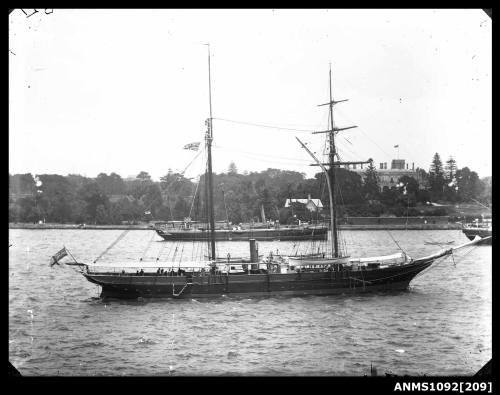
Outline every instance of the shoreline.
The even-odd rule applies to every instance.
[[[38,224],[16,223],[9,223],[9,229],[47,230],[53,229],[62,230],[155,230],[150,224],[125,225],[87,225],[83,226],[75,224]],[[462,230],[462,224],[452,223],[444,223],[430,224],[425,224],[349,224],[351,225],[342,224],[338,226],[340,230]]]

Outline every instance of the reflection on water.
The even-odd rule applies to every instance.
[[[455,253],[455,264],[449,258],[414,279],[408,291],[342,296],[275,297],[174,300],[164,299],[100,300],[98,288],[66,266],[49,268],[49,257],[65,245],[78,260],[90,262],[115,240],[121,231],[77,230],[10,230],[9,238],[9,308],[9,359],[23,375],[367,375],[372,363],[380,373],[385,371],[414,375],[436,375],[473,374],[492,357],[491,310],[491,245]],[[435,252],[439,246],[423,244],[428,240],[455,240],[455,245],[468,241],[461,232],[455,231],[390,231],[400,246],[413,258]],[[343,233],[351,256],[364,256],[394,253],[399,250],[386,231],[348,231]],[[137,264],[152,234],[148,231],[130,231],[124,239],[102,259],[107,262]],[[266,254],[270,251],[283,253],[310,248],[306,242],[259,242],[259,253]],[[219,256],[229,252],[232,256],[249,255],[248,242],[224,242],[217,245]],[[147,252],[146,259],[154,260],[161,249],[172,249],[174,242],[154,241]],[[201,246],[185,241],[183,251],[185,259]]]

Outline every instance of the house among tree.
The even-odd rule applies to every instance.
[[[392,159],[391,168],[387,169],[387,162],[381,163],[376,171],[378,178],[378,184],[381,191],[385,187],[390,189],[396,186],[400,177],[406,176],[414,178],[419,183],[419,188],[423,188],[425,183],[421,176],[420,172],[415,167],[413,162],[410,169],[409,164],[405,163],[405,159]],[[361,168],[354,165],[347,165],[348,170],[355,172],[363,178],[365,174],[366,170],[361,164]]]
[[[285,208],[292,207],[290,206],[294,203],[299,203],[305,205],[305,209],[306,208],[310,211],[320,211],[323,209],[323,205],[320,199],[311,199],[311,194],[310,196],[309,194],[307,199],[287,199],[285,203]]]

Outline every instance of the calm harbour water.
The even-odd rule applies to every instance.
[[[49,267],[49,258],[65,245],[79,261],[91,262],[118,237],[120,230],[9,230],[9,251],[9,361],[24,375],[320,375],[361,376],[370,372],[370,363],[377,367],[379,374],[389,371],[399,374],[420,375],[472,375],[492,358],[492,246],[466,248],[455,253],[455,265],[451,258],[438,263],[413,280],[409,291],[358,295],[292,297],[230,298],[178,300],[159,299],[128,301],[98,299],[99,288],[65,265]],[[425,245],[424,241],[455,241],[455,246],[467,241],[461,231],[365,231],[344,231],[348,251],[353,257],[394,253],[399,251],[390,234],[411,257],[420,257],[439,250],[439,246]],[[148,231],[131,231],[101,261],[108,262],[127,261],[131,266],[137,264],[153,234]],[[249,255],[247,242],[218,243],[219,255]],[[271,250],[286,253],[294,250],[293,242],[259,242],[259,253],[266,254]],[[155,259],[161,249],[173,247],[155,236],[145,257]],[[186,257],[193,253],[194,243],[185,242],[183,253]]]

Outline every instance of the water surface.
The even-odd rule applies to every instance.
[[[230,298],[177,300],[160,299],[128,301],[98,299],[100,289],[67,266],[49,267],[49,257],[65,245],[78,260],[90,263],[120,235],[120,230],[9,230],[9,271],[9,360],[24,375],[362,375],[369,374],[371,362],[381,372],[414,375],[472,375],[492,357],[492,319],[491,246],[482,246],[455,253],[454,258],[441,261],[414,279],[408,291],[359,295],[291,297]],[[460,231],[364,231],[344,231],[346,247],[353,257],[395,253],[400,250],[390,236],[411,256],[418,257],[435,252],[439,246],[425,245],[425,241],[455,241],[455,246],[468,241]],[[150,231],[130,231],[121,242],[101,258],[102,263],[140,265],[140,258],[154,261],[159,254],[162,258],[189,259],[205,254],[207,246],[190,242],[178,243],[162,241]],[[308,251],[308,243],[277,242],[259,242],[259,253]],[[247,242],[224,242],[217,245],[218,255],[225,256],[228,252],[233,256],[249,255]]]

